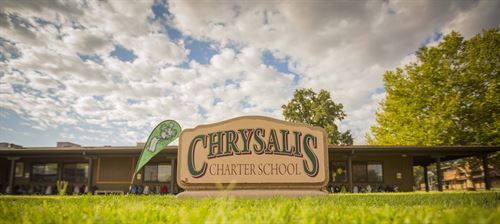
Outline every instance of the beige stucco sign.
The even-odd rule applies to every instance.
[[[183,130],[180,136],[178,159],[177,180],[180,186],[187,190],[220,190],[221,186],[231,185],[236,189],[314,189],[318,190],[326,185],[328,181],[328,156],[326,135],[324,129],[304,124],[291,123],[271,118],[259,116],[244,116],[213,124],[196,126],[196,128]]]

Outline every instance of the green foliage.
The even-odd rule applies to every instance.
[[[285,198],[279,197],[268,199],[243,199],[225,198],[203,199],[179,199],[172,196],[16,196],[0,196],[0,217],[1,223],[455,223],[497,223],[500,218],[500,192],[454,192],[452,193],[381,193],[359,194],[340,194],[311,198]]]
[[[282,105],[283,115],[287,121],[305,123],[315,126],[319,126],[324,128],[328,135],[328,140],[329,144],[342,145],[353,145],[353,140],[349,130],[343,133],[339,132],[337,125],[335,124],[335,120],[342,121],[346,115],[343,110],[343,104],[336,104],[332,99],[329,92],[326,90],[321,90],[318,95],[311,89],[297,89],[294,94],[294,97],[286,105]]]
[[[434,47],[424,47],[418,50],[416,54],[419,61],[407,64],[404,68],[397,68],[393,71],[387,71],[383,76],[387,94],[381,105],[381,111],[376,114],[377,125],[371,127],[372,136],[367,136],[368,144],[387,145],[469,145],[473,144],[490,145],[500,145],[500,33],[498,29],[491,29],[466,40],[459,33],[453,32],[445,36],[443,41]]]

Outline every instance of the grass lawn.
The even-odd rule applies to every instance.
[[[279,197],[271,199],[240,199],[226,198],[204,199],[178,199],[173,196],[0,196],[0,223],[496,223],[500,223],[500,191],[491,192],[457,192],[435,193],[383,193],[361,194],[336,194],[323,197],[292,199]]]

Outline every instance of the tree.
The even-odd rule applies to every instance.
[[[321,90],[318,95],[311,89],[297,89],[294,94],[294,97],[286,105],[282,105],[283,115],[287,121],[305,123],[322,127],[326,130],[328,137],[328,143],[338,145],[353,145],[353,140],[349,130],[343,133],[339,132],[337,125],[335,124],[335,120],[342,121],[346,115],[343,110],[343,104],[336,104],[331,98],[330,93],[326,90]]]
[[[500,33],[498,29],[491,29],[466,40],[457,32],[449,33],[436,47],[422,47],[416,52],[417,60],[393,71],[387,71],[384,75],[384,80],[386,91],[386,98],[381,104],[381,111],[376,113],[376,125],[371,127],[372,136],[367,135],[368,144],[387,145],[500,145]],[[465,166],[458,167],[471,178],[470,173],[479,160],[469,159],[462,162]]]

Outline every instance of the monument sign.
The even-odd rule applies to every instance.
[[[196,126],[196,128],[183,130],[180,136],[179,145],[177,176],[178,183],[185,191],[180,196],[202,197],[226,194],[238,196],[271,196],[277,195],[294,196],[321,195],[325,193],[320,190],[328,184],[328,155],[326,134],[323,128],[303,124],[291,123],[271,118],[259,116],[244,116],[213,124]]]

